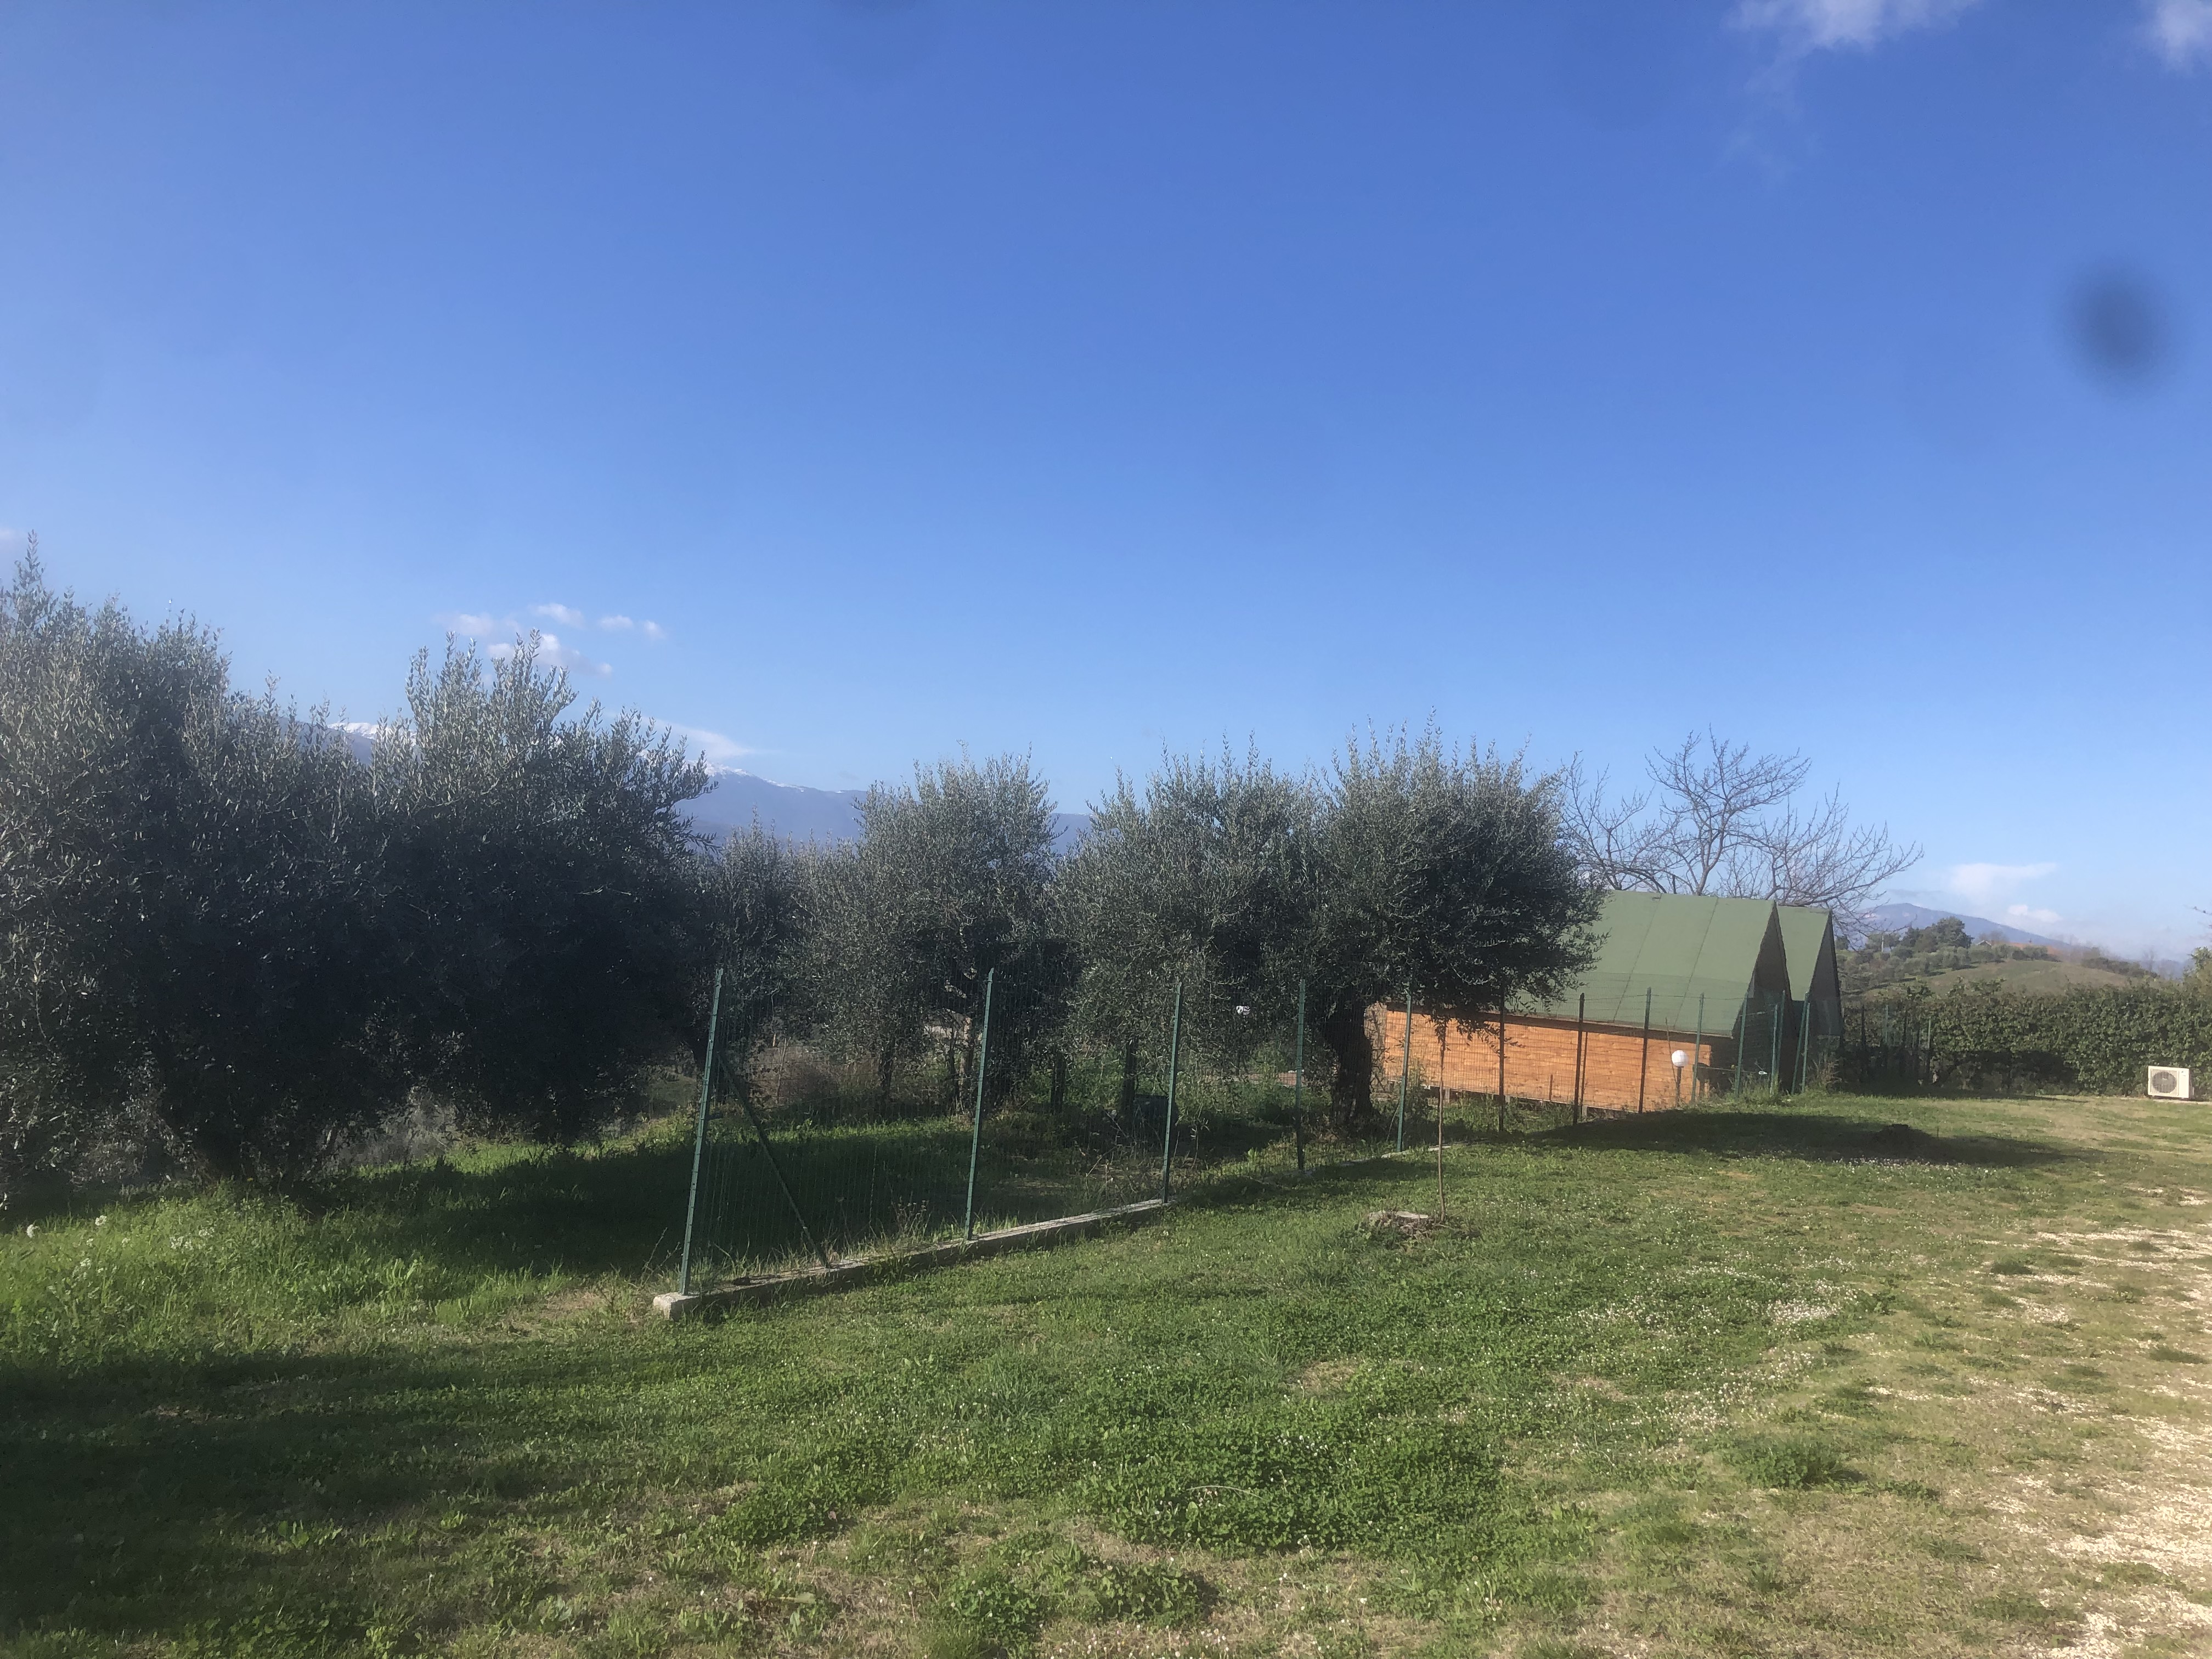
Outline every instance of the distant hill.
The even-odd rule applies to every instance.
[[[714,784],[704,794],[686,804],[684,809],[696,830],[716,836],[746,828],[757,819],[770,832],[787,841],[833,842],[858,838],[858,808],[866,791],[839,791],[780,784],[735,768],[713,768]]]
[[[830,844],[859,838],[858,807],[866,796],[866,790],[831,790],[777,783],[736,768],[712,767],[713,783],[707,792],[682,808],[699,833],[718,839],[757,820],[777,837],[796,843],[817,842]],[[1052,820],[1055,845],[1062,854],[1071,850],[1088,831],[1091,822],[1086,813],[1054,812]],[[375,726],[364,721],[334,725],[356,761],[368,763]]]
[[[699,832],[719,837],[757,821],[773,834],[788,842],[831,843],[859,838],[858,809],[866,793],[863,790],[830,790],[776,783],[737,768],[714,768],[714,787],[684,807]],[[1091,821],[1087,814],[1057,812],[1052,816],[1055,845],[1066,852],[1088,832]]]
[[[1909,903],[1893,902],[1873,908],[1865,915],[1877,931],[1901,933],[1911,928],[1925,927],[1949,916],[1962,921],[1970,937],[1978,941],[1996,940],[2021,945],[2062,945],[2063,941],[1989,920],[1950,910],[1935,909]]]
[[[1920,981],[1938,994],[1973,981],[1996,981],[2010,990],[2054,993],[2087,987],[2124,988],[2145,981],[2078,961],[2052,959],[1986,963],[1937,973]]]
[[[374,723],[362,721],[349,721],[334,724],[329,729],[338,733],[355,761],[365,766],[368,764],[371,759],[376,727]]]

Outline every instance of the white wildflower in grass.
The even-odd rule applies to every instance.
[[[103,1214],[94,1217],[94,1225],[97,1228],[105,1228],[108,1224],[108,1218]]]
[[[35,1237],[38,1231],[35,1224],[25,1225],[24,1235],[27,1238]]]

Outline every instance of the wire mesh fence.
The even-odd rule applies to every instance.
[[[771,1045],[745,1067],[702,1078],[684,1274],[686,1286],[987,1234],[1006,1226],[1109,1209],[1172,1193],[1186,1172],[1209,1170],[1265,1148],[1299,1143],[1302,1093],[1294,1073],[1285,1084],[1271,1053],[1225,1056],[1197,1011],[1170,987],[1158,1008],[1110,1034],[1053,1034],[1029,987],[992,978],[981,1018],[928,1027],[922,1047],[864,1060],[792,1044]]]
[[[1843,1047],[1846,1073],[1852,1086],[1874,1093],[1905,1093],[1930,1085],[1939,1079],[1935,1012],[1929,1009],[1884,1000],[1868,1000],[1854,1012],[1856,1027]]]
[[[1424,1011],[1416,987],[1367,1011],[1368,1090],[1346,1090],[1301,999],[1259,1009],[1170,981],[1133,998],[1126,1016],[1100,1029],[1075,1030],[1060,1001],[1016,978],[990,975],[973,1018],[941,1018],[876,1053],[853,1043],[768,1042],[738,1064],[711,1043],[701,1080],[678,1279],[683,1291],[902,1251],[1171,1196],[1227,1176],[1288,1176],[1328,1163],[1434,1152],[1441,1182],[1445,1147],[1478,1139],[1546,1131],[1601,1115],[1678,1109],[1719,1097],[1765,1095],[1817,1085],[1828,1076],[1838,1022],[1825,1006],[1753,994],[1724,1012],[1699,1007],[1688,1031],[1509,1011],[1466,1022]]]

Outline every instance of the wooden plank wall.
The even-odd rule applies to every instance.
[[[1693,1048],[1692,1034],[1651,1031],[1647,1054],[1640,1031],[1592,1026],[1585,1030],[1583,1104],[1632,1111],[1638,1106],[1638,1069],[1641,1062],[1645,1109],[1672,1109],[1676,1103],[1673,1050]],[[1498,1027],[1493,1022],[1470,1034],[1454,1024],[1439,1023],[1416,1012],[1412,1021],[1412,1067],[1416,1082],[1468,1093],[1494,1094],[1498,1084]],[[1574,1022],[1509,1016],[1506,1022],[1505,1092],[1514,1099],[1569,1101],[1575,1092],[1577,1029]],[[1378,1098],[1395,1086],[1406,1048],[1406,1012],[1378,1006],[1369,1012],[1376,1056],[1376,1087]],[[1714,1063],[1715,1037],[1710,1033],[1692,1057],[1698,1066]],[[1692,1067],[1685,1066],[1682,1079],[1683,1103],[1688,1103]]]

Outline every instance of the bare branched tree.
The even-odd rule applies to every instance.
[[[1673,750],[1654,751],[1646,763],[1647,787],[1632,795],[1608,796],[1606,774],[1589,775],[1578,761],[1569,769],[1562,827],[1587,883],[1600,889],[1751,897],[1832,909],[1841,918],[1857,918],[1880,889],[1919,860],[1920,847],[1893,842],[1885,826],[1853,825],[1838,792],[1799,804],[1812,764],[1800,754],[1753,756],[1747,744],[1728,743],[1711,732],[1688,735]]]

